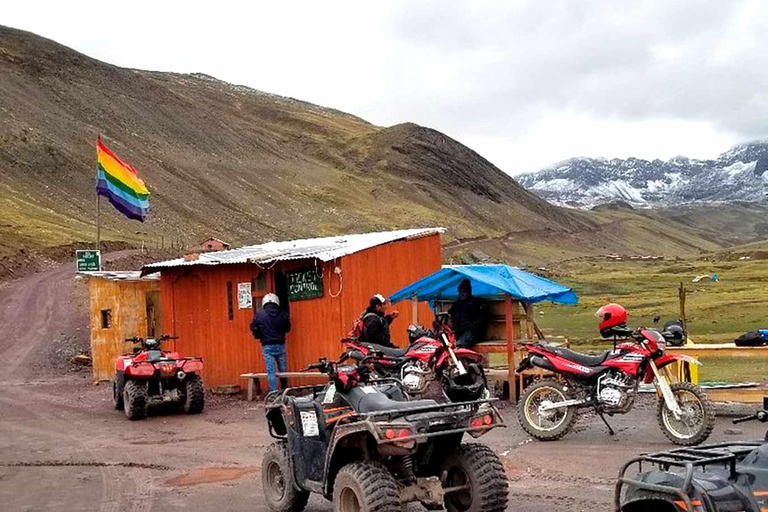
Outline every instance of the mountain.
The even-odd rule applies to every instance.
[[[37,35],[0,26],[0,206],[3,212],[0,239],[6,250],[21,245],[36,247],[93,239],[95,217],[95,140],[99,133],[113,151],[136,167],[150,189],[151,218],[144,225],[123,219],[107,206],[102,208],[106,238],[137,240],[145,237],[193,245],[212,235],[237,245],[263,240],[423,225],[446,225],[454,237],[494,235],[537,225],[554,229],[581,229],[585,221],[539,199],[472,150],[438,131],[409,123],[388,127],[377,127],[357,117],[336,110],[227,83],[202,74],[189,75],[125,69],[100,62]]]
[[[709,213],[682,213],[675,219],[627,209],[592,212],[557,207],[528,191],[473,150],[435,130],[408,122],[385,128],[340,111],[222,81],[203,74],[178,74],[120,68],[94,59],[34,34],[0,26],[0,260],[21,252],[26,263],[36,251],[65,253],[64,248],[93,241],[95,233],[95,140],[99,134],[115,153],[135,167],[150,188],[150,219],[143,224],[125,219],[102,203],[102,239],[114,244],[169,246],[190,250],[212,235],[236,246],[274,240],[422,226],[446,226],[445,257],[452,261],[494,259],[519,263],[543,262],[606,252],[683,255],[700,253],[754,240],[755,213],[739,223],[738,241],[708,228]],[[16,268],[17,260],[0,262],[0,267]],[[733,219],[722,217],[722,225],[734,225]]]
[[[714,204],[738,201],[764,204],[768,198],[768,142],[751,142],[733,147],[714,160],[697,160],[679,156],[666,161],[656,160],[650,161],[634,158],[625,159],[575,158],[558,163],[537,172],[517,176],[519,183],[536,194],[556,204],[579,207],[589,207],[618,200],[640,207],[676,206],[690,204]]]

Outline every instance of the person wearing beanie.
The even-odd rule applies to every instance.
[[[465,279],[458,285],[458,292],[459,296],[449,310],[453,331],[456,338],[456,346],[469,348],[484,339],[489,322],[487,305],[485,301],[472,295],[472,287],[470,279]]]

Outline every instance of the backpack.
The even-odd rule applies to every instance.
[[[375,313],[369,312],[364,312],[354,323],[352,329],[348,332],[347,337],[349,339],[364,342],[363,336],[365,324],[365,319],[371,315],[375,316],[379,318]]]
[[[752,347],[761,346],[766,344],[766,339],[762,335],[760,331],[750,331],[740,336],[734,340],[735,346],[744,347]]]

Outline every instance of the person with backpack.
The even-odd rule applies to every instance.
[[[382,294],[375,294],[369,301],[369,306],[365,311],[361,317],[362,325],[362,329],[358,340],[365,343],[370,343],[380,345],[387,347],[395,347],[391,341],[390,326],[393,320],[399,316],[398,311],[393,311],[385,315],[385,305],[388,301]]]
[[[262,352],[268,376],[269,392],[277,389],[276,371],[287,372],[287,357],[285,345],[286,334],[290,332],[291,328],[290,318],[288,312],[280,307],[279,297],[273,293],[267,293],[262,300],[262,309],[257,312],[250,326],[254,338],[260,340],[262,347]],[[280,378],[281,389],[286,389],[288,386],[287,379]]]

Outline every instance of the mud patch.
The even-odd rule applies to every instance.
[[[256,468],[248,467],[250,468],[199,468],[167,480],[164,482],[164,486],[183,487],[213,483],[217,483],[236,480],[247,474],[255,472]]]

